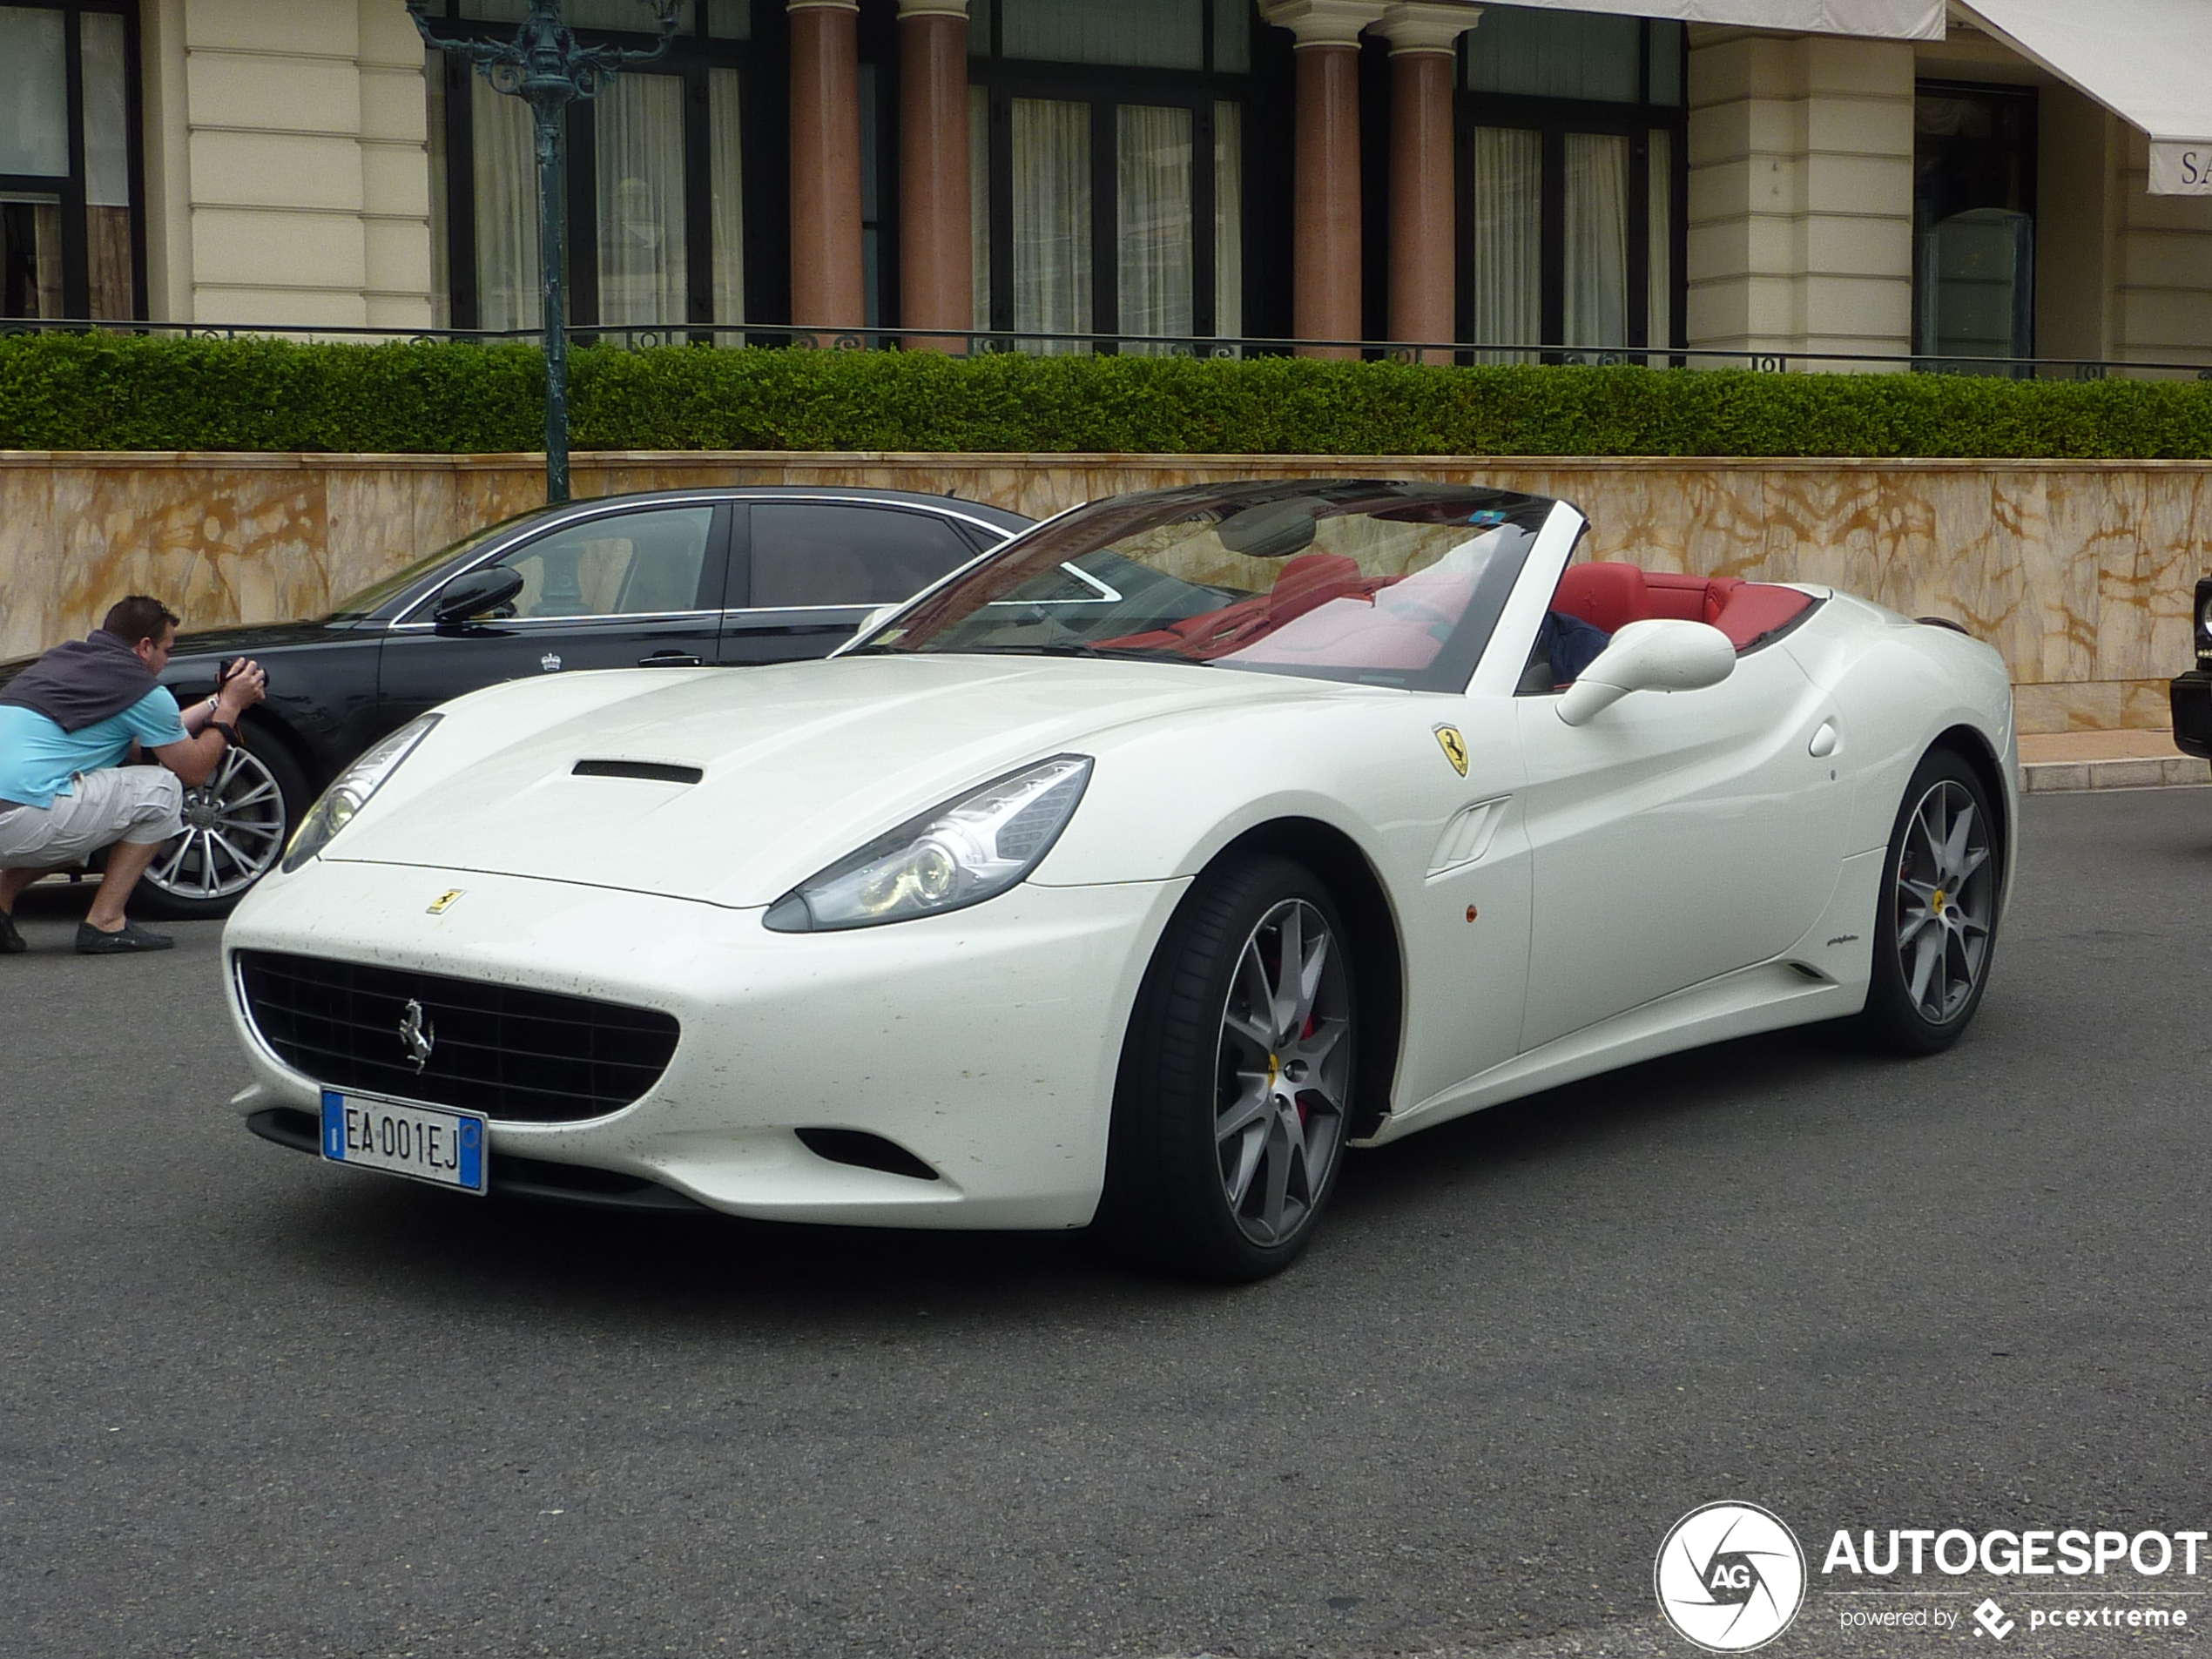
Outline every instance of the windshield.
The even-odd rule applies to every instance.
[[[540,506],[474,530],[456,542],[344,598],[320,620],[333,622],[361,620],[374,615],[379,609],[444,564],[455,560],[496,534],[523,520],[547,510]]]
[[[864,651],[1060,655],[1143,658],[1426,690],[1463,690],[1553,502],[1480,488],[1380,482],[1302,482],[1183,489],[1111,499],[1055,519],[977,565],[859,648]]]

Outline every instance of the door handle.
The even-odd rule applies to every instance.
[[[704,665],[698,656],[678,650],[663,650],[639,659],[638,665],[642,667],[695,667]]]

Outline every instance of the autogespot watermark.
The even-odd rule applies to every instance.
[[[1789,1629],[1807,1600],[1817,1597],[1824,1622],[1844,1635],[1966,1635],[1995,1642],[2048,1633],[2192,1632],[2206,1594],[2188,1581],[2212,1573],[2212,1532],[2059,1527],[1974,1531],[1963,1527],[1836,1530],[1815,1575],[1786,1523],[1757,1505],[1732,1502],[1705,1505],[1683,1517],[1666,1534],[1655,1563],[1655,1587],[1662,1614],[1677,1634],[1710,1652],[1742,1652],[1763,1646]]]

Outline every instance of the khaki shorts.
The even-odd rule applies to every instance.
[[[132,766],[77,774],[74,793],[57,796],[47,808],[22,806],[0,812],[0,868],[59,868],[80,864],[96,850],[118,841],[157,845],[182,832],[183,787],[176,775],[159,766]]]

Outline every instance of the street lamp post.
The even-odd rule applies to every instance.
[[[582,46],[562,20],[560,0],[532,0],[512,42],[442,37],[435,33],[426,11],[432,0],[407,0],[408,10],[428,46],[467,57],[496,91],[523,98],[534,115],[538,182],[543,350],[546,368],[545,433],[547,499],[550,504],[570,499],[564,275],[566,112],[571,101],[599,96],[621,66],[661,57],[678,26],[678,0],[637,0],[654,12],[660,38],[651,50]]]

